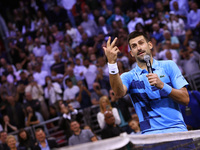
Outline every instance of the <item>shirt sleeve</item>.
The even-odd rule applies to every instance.
[[[121,122],[121,120],[117,109],[115,108],[113,108],[112,111],[115,118],[115,122],[118,126]]]
[[[180,70],[176,64],[175,62],[171,61],[169,61],[169,66],[168,64],[167,71],[169,76],[172,84],[175,89],[180,89],[185,86],[189,84],[188,83],[183,76]]]
[[[123,73],[120,77],[122,81],[123,85],[125,85],[127,87],[127,91],[129,91],[129,79],[130,79],[128,74],[127,73]]]
[[[105,125],[104,115],[100,112],[97,114],[97,120],[99,125],[101,129],[103,129]]]

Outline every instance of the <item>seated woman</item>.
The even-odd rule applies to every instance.
[[[106,111],[112,111],[113,114],[115,119],[115,122],[118,126],[121,122],[121,120],[117,109],[116,108],[112,108],[111,104],[109,100],[108,96],[102,96],[100,99],[99,103],[100,105],[100,112],[98,112],[97,117],[98,123],[101,129],[103,129],[105,125],[104,114]]]
[[[36,114],[34,110],[33,110],[31,106],[27,106],[26,109],[27,115],[25,119],[26,126],[30,126],[35,125],[40,123],[39,119]]]
[[[23,149],[23,148],[29,150],[33,150],[33,148],[35,144],[36,141],[33,139],[25,129],[21,129],[18,133],[19,146],[18,144],[19,150],[20,148]]]
[[[15,137],[16,136],[10,135],[8,135],[6,141],[7,144],[10,149],[11,150],[18,150],[19,148],[17,146],[17,141]]]
[[[8,133],[12,132],[17,131],[17,127],[13,125],[11,125],[9,116],[8,115],[4,115],[3,118],[3,129]]]

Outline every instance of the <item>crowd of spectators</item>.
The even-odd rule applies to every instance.
[[[97,106],[101,109],[97,116],[100,128],[104,131],[103,134],[107,134],[109,117],[116,118],[110,122],[120,134],[122,130],[130,133],[134,131],[128,126],[128,120],[132,124],[138,124],[130,120],[133,116],[128,108],[132,106],[128,97],[118,99],[114,97],[113,92],[109,84],[109,74],[106,60],[103,49],[109,36],[113,39],[117,37],[118,39],[116,44],[122,52],[118,54],[118,62],[119,73],[121,74],[135,67],[135,60],[130,56],[127,38],[128,34],[135,30],[146,32],[153,43],[154,49],[152,50],[155,59],[166,60],[172,60],[176,62],[183,74],[189,77],[200,70],[200,16],[199,1],[191,0],[72,0],[68,1],[64,0],[18,0],[14,1],[6,0],[1,0],[0,5],[0,99],[0,128],[8,133],[30,126],[38,124],[46,120],[59,116],[61,117],[61,121],[52,124],[52,126],[59,125],[65,131],[66,139],[70,141],[70,145],[74,145],[74,138],[76,137],[72,132],[80,133],[79,124],[83,117],[88,117],[93,106]],[[85,134],[89,133],[90,137],[86,142],[91,141],[97,141],[93,137],[94,133],[87,131]],[[90,119],[86,119],[88,125],[90,125]],[[37,133],[44,132],[38,129]],[[110,135],[103,135],[104,138]],[[199,74],[195,76],[199,79]],[[74,120],[70,125],[70,120]],[[137,127],[137,132],[141,131]]]

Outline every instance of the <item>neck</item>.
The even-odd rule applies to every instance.
[[[16,146],[15,148],[10,148],[10,150],[17,150]]]

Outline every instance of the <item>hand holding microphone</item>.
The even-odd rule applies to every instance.
[[[154,86],[160,89],[162,89],[164,85],[164,84],[160,79],[157,74],[153,73],[153,71],[151,63],[151,56],[147,55],[144,56],[144,60],[146,63],[147,69],[149,73],[149,74],[145,76],[147,77],[149,82],[151,86]]]

